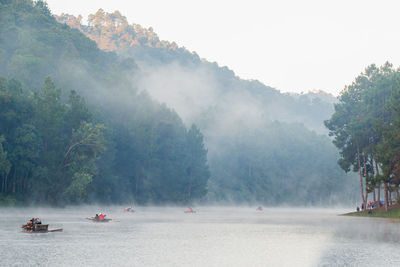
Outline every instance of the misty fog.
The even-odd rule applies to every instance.
[[[293,150],[298,148],[293,142],[302,143],[303,134],[309,135],[308,130],[315,132],[314,140],[324,139],[324,145],[327,150],[325,156],[333,152],[335,148],[326,137],[327,131],[323,124],[324,120],[328,119],[333,112],[333,104],[338,100],[332,96],[320,92],[298,95],[282,94],[277,90],[262,84],[257,81],[243,81],[227,68],[221,68],[214,64],[202,61],[198,64],[194,64],[178,61],[164,63],[150,64],[139,60],[138,88],[149,93],[151,97],[161,103],[165,103],[177,112],[187,126],[195,123],[204,134],[205,144],[208,150],[208,157],[211,170],[211,178],[209,184],[209,200],[221,200],[238,201],[237,197],[231,195],[228,180],[252,179],[249,177],[239,177],[238,172],[232,165],[240,166],[244,164],[243,160],[232,157],[239,151],[243,154],[239,156],[251,163],[244,168],[251,168],[250,165],[265,165],[264,173],[270,176],[268,169],[275,168],[273,162],[269,161],[265,155],[272,154],[277,158],[276,154],[282,153],[282,146],[293,144]],[[337,199],[342,198],[348,203],[354,203],[354,196],[356,180],[342,172],[341,177],[347,177],[341,181],[342,187],[335,193],[330,193],[324,197],[334,203]],[[308,189],[299,189],[298,196],[309,194]],[[259,200],[256,193],[253,197],[243,198],[249,201]],[[304,143],[304,149],[310,149],[311,143]],[[326,175],[323,173],[314,173],[306,175],[317,176]],[[293,179],[300,180],[305,179],[304,174]],[[275,199],[267,196],[266,200],[274,202]],[[285,179],[285,175],[282,171],[280,179]],[[252,192],[252,188],[240,190]],[[262,147],[264,152],[255,152]],[[230,170],[237,173],[227,175]],[[315,177],[316,181],[325,178]],[[313,203],[321,203],[321,199]],[[333,170],[337,168],[332,165]]]

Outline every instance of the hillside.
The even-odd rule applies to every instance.
[[[107,13],[100,9],[94,14],[88,16],[88,25],[82,24],[82,17],[65,14],[56,17],[57,20],[79,30],[98,44],[99,48],[108,51],[114,51],[123,57],[132,57],[142,70],[140,82],[141,87],[147,90],[156,99],[173,107],[187,123],[201,121],[204,113],[217,108],[232,113],[231,108],[237,104],[245,108],[244,112],[251,112],[256,108],[258,113],[264,118],[271,121],[297,122],[304,123],[307,127],[320,133],[328,133],[322,123],[333,113],[333,103],[337,101],[335,97],[322,91],[303,94],[283,94],[278,91],[255,80],[243,80],[236,76],[234,72],[226,67],[220,67],[216,62],[212,63],[200,58],[195,52],[191,52],[173,42],[160,40],[152,28],[146,29],[135,23],[129,24],[126,18],[118,11]],[[225,104],[225,99],[229,99],[229,104]],[[168,94],[164,92],[168,87]]]
[[[89,26],[82,25],[79,18],[63,15],[57,19],[78,29],[56,21],[43,1],[3,1],[0,7],[0,34],[7,37],[0,40],[0,74],[9,80],[4,84],[12,83],[12,78],[22,81],[22,90],[28,93],[23,96],[24,101],[35,102],[31,97],[41,88],[45,77],[49,76],[61,90],[61,104],[68,106],[68,92],[74,90],[86,100],[93,123],[104,124],[105,152],[94,160],[95,167],[86,180],[82,197],[75,199],[55,191],[50,199],[45,192],[38,200],[51,202],[58,201],[135,201],[139,203],[179,203],[195,201],[225,201],[279,203],[324,203],[337,196],[351,198],[352,184],[336,164],[337,154],[329,139],[312,131],[325,132],[322,122],[331,112],[332,105],[318,98],[303,95],[296,97],[280,92],[257,81],[243,81],[227,68],[202,60],[195,54],[170,42],[160,41],[152,30],[129,24],[119,12],[108,14],[100,11],[91,17]],[[7,161],[13,167],[4,169],[8,175],[13,172],[19,162],[16,158],[10,158],[18,127],[10,131],[0,124],[0,135],[4,136],[3,146]],[[5,195],[25,200],[14,188],[13,184],[27,178],[15,174],[11,179],[1,176],[6,185],[2,187]],[[23,117],[22,123],[37,127],[36,122],[41,120]],[[38,170],[50,169],[40,161],[33,161]],[[39,172],[29,172],[29,184],[34,181]],[[54,177],[47,177],[51,184],[61,179],[55,172]],[[4,86],[6,100],[14,87]],[[70,181],[87,176],[75,176],[71,172]],[[25,197],[29,187],[21,187]],[[59,187],[61,193],[69,187]],[[94,41],[107,51],[100,50]],[[16,112],[16,105],[8,112]],[[45,148],[42,156],[48,156]],[[65,143],[70,142],[66,134]]]
[[[2,1],[0,3],[0,75],[6,78],[0,77],[0,155],[0,198],[32,203],[36,201],[50,204],[77,203],[91,201],[114,202],[127,201],[163,203],[168,202],[180,203],[203,198],[206,193],[206,186],[209,175],[202,135],[196,126],[185,127],[178,115],[166,106],[155,102],[145,92],[138,92],[132,81],[137,69],[135,61],[122,59],[115,54],[98,49],[96,43],[78,31],[55,21],[44,1]],[[85,140],[92,140],[87,145]],[[100,149],[90,150],[95,147]]]

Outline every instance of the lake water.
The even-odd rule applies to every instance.
[[[0,208],[0,266],[344,266],[400,266],[400,220],[343,217],[336,215],[347,211],[338,209],[302,209],[278,208],[256,211],[254,207],[198,207],[195,214],[183,214],[184,208],[138,207],[135,213],[123,213],[123,207],[102,207],[101,211],[109,217],[118,220],[107,223],[95,223],[85,219],[95,214],[101,207],[87,207],[56,209],[12,208]],[[32,217],[39,217],[52,228],[64,228],[64,232],[33,234],[21,232],[20,226]]]

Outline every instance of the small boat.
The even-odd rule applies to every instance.
[[[191,208],[187,208],[184,212],[185,213],[196,213],[196,211]]]
[[[101,213],[96,214],[96,216],[95,217],[85,218],[94,222],[108,222],[114,219],[105,218],[106,216],[106,215],[100,212]]]
[[[264,209],[260,206],[256,208],[256,211],[262,211]]]
[[[30,225],[26,224],[22,226],[24,232],[33,233],[41,233],[56,232],[60,232],[64,230],[62,228],[50,229],[47,227],[50,225],[46,224],[36,224]]]
[[[131,207],[128,207],[123,210],[126,212],[132,212],[132,213],[136,211]]]

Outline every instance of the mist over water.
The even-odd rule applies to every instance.
[[[261,212],[257,212],[254,207],[196,207],[197,214],[184,214],[184,207],[138,207],[135,213],[123,213],[123,207],[111,207],[103,208],[93,206],[58,209],[35,208],[0,208],[0,261],[2,266],[91,266],[95,265],[112,266],[328,266],[336,265],[367,266],[399,266],[400,259],[393,257],[399,251],[400,225],[399,220],[371,219],[336,216],[346,211],[342,209],[284,208],[266,208]],[[21,232],[20,226],[32,217],[39,217],[51,228],[64,227],[64,232],[34,234]],[[117,220],[109,223],[94,223],[84,218],[93,216],[98,211],[106,213],[108,217]]]

